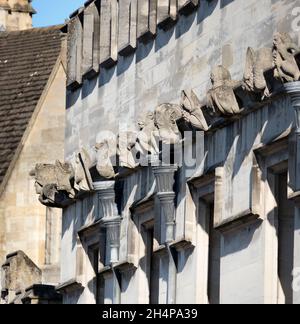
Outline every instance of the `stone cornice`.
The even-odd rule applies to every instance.
[[[167,29],[176,23],[180,15],[188,15],[199,6],[199,0],[101,0],[89,1],[85,2],[84,6],[75,11],[70,15],[69,28],[69,51],[68,88],[75,89],[81,86],[84,78],[88,78],[98,72],[99,66],[110,67],[117,63],[118,55],[123,56],[131,55],[136,49],[139,41],[146,42],[155,37],[158,28]],[[90,43],[91,35],[94,34],[94,41]],[[87,41],[82,52],[82,45]],[[89,71],[94,70],[92,74]]]

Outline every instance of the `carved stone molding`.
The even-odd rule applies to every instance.
[[[175,222],[176,224],[175,215],[175,202],[176,194],[174,190],[175,180],[175,174],[178,168],[176,165],[161,165],[159,166],[152,167],[156,179],[157,187],[157,196],[160,202],[161,206],[161,219],[163,223],[165,230],[165,238],[166,242],[171,242],[174,240],[175,228]]]
[[[118,211],[117,206],[115,200],[115,181],[107,181],[105,182],[100,182],[94,183],[94,187],[97,192],[98,196],[99,209],[101,220],[102,225],[106,228],[107,238],[107,243],[110,248],[110,254],[109,259],[110,263],[115,263],[119,261],[120,234],[121,217],[118,215]]]

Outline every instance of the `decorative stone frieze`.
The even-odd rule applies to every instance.
[[[117,206],[115,200],[115,181],[106,181],[94,183],[94,187],[97,192],[98,198],[99,211],[102,225],[106,228],[107,242],[110,249],[110,254],[108,259],[109,263],[117,263],[119,260],[120,234],[121,217],[118,215],[118,211]]]

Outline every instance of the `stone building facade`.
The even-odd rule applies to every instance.
[[[140,303],[181,304],[272,303],[300,303],[300,291],[297,286],[297,275],[300,266],[299,241],[300,210],[299,199],[300,186],[299,169],[300,98],[299,41],[295,13],[299,5],[298,0],[203,0],[199,1],[159,0],[103,0],[89,1],[71,16],[68,26],[68,74],[64,163],[37,165],[34,172],[40,201],[47,206],[61,208],[63,212],[61,245],[62,249],[60,285],[56,288],[63,296],[64,303],[136,304]]]
[[[17,291],[24,293],[29,286],[45,283],[55,285],[59,282],[60,241],[61,225],[61,211],[46,207],[40,204],[35,194],[34,181],[30,174],[35,165],[36,161],[46,162],[64,158],[64,144],[66,84],[66,39],[64,34],[61,30],[62,26],[57,26],[46,28],[29,28],[32,24],[31,19],[32,9],[29,1],[9,1],[0,1],[0,14],[5,11],[7,15],[17,15],[21,12],[18,19],[19,25],[7,25],[6,31],[0,31],[0,263],[2,267],[2,282],[1,287],[3,300],[10,302],[14,300],[14,295]],[[15,281],[21,274],[23,267],[9,267],[12,259],[22,259],[22,255],[41,271],[39,281],[34,280],[36,277],[16,283]],[[6,24],[6,20],[0,15],[0,25]],[[28,24],[21,22],[26,12]],[[31,266],[24,272],[31,273]]]

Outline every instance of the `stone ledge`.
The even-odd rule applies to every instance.
[[[68,281],[61,284],[55,287],[55,290],[62,293],[67,292],[79,290],[83,290],[84,288],[82,284],[78,282],[79,281],[75,278],[73,278]]]
[[[99,227],[100,227],[102,222],[101,223],[101,219],[95,222],[84,226],[80,228],[77,232],[78,236],[80,237],[86,234],[87,233],[92,232],[98,229],[96,228]]]
[[[129,260],[125,260],[112,265],[112,269],[113,269],[120,272],[125,272],[131,270],[137,270],[137,266],[131,261]]]
[[[260,220],[262,221],[261,217],[257,214],[253,214],[251,210],[249,210],[242,213],[231,217],[227,219],[217,223],[214,226],[215,229],[221,232],[226,232],[245,226],[249,225],[254,222]]]
[[[188,249],[195,246],[190,239],[186,238],[183,237],[170,243],[169,246],[177,251]]]

